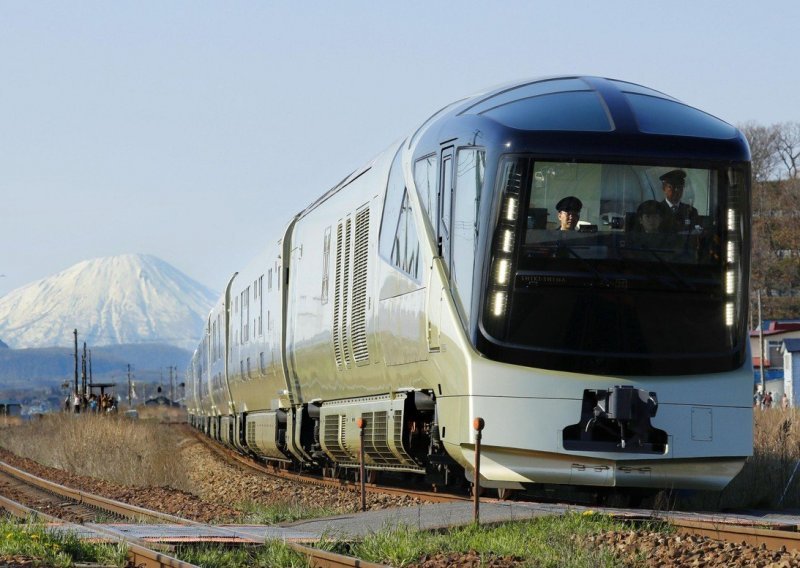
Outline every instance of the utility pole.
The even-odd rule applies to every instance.
[[[130,409],[132,406],[132,388],[130,364],[128,364],[127,367],[127,371],[128,393],[128,405]]]
[[[79,390],[78,389],[78,334],[77,329],[73,329],[74,339],[74,395],[78,395]]]
[[[765,353],[764,349],[763,328],[763,324],[761,306],[761,293],[759,289],[757,296],[758,302],[758,315],[759,337],[759,342],[760,356],[759,360],[760,364],[760,383],[762,396],[766,395],[765,386],[765,380],[764,371],[765,367],[764,362]]]
[[[92,363],[92,354],[91,350],[88,351],[89,373],[89,385],[90,395],[92,390],[93,384]]]
[[[82,366],[81,386],[82,396],[86,398],[87,392],[87,345],[85,341],[83,343]]]
[[[173,370],[177,372],[177,367],[175,366],[171,366],[169,367],[170,373],[170,405],[174,404],[175,399],[174,384]]]

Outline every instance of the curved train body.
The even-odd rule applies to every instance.
[[[425,473],[440,484],[462,470],[472,477],[474,444],[473,417],[485,419],[480,483],[488,487],[517,488],[533,483],[628,487],[721,489],[734,477],[752,451],[752,379],[746,334],[749,248],[750,157],[746,140],[734,127],[663,94],[635,84],[593,77],[558,77],[516,84],[453,103],[303,210],[273,235],[255,260],[233,277],[212,312],[188,373],[191,421],[217,439],[266,459],[297,462],[311,466],[357,467],[360,445],[357,418],[366,419],[365,450],[367,468]],[[660,176],[677,168],[686,173],[684,199],[698,211],[690,224],[654,234],[641,231],[634,214],[642,201],[663,199]],[[559,231],[555,204],[565,196],[579,197],[583,205],[577,231]]]

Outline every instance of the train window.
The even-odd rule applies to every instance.
[[[259,355],[259,370],[261,374],[264,374],[266,371],[265,358],[265,354],[262,350]]]
[[[723,139],[730,139],[737,137],[737,130],[732,126],[706,113],[673,100],[633,93],[625,93],[626,98],[632,107],[641,131],[648,133]]]
[[[431,223],[431,227],[435,228],[437,224],[436,217],[437,190],[438,182],[438,162],[436,154],[433,154],[420,159],[415,163],[414,170],[414,180],[420,202]]]
[[[419,279],[419,239],[413,212],[413,208],[409,198],[402,170],[401,150],[398,150],[390,171],[384,204],[384,208],[380,232],[379,250],[382,257],[388,261],[395,267],[415,279]]]
[[[485,111],[480,114],[512,128],[526,130],[583,131],[607,132],[613,129],[610,117],[599,95],[593,91],[576,91],[551,94],[519,100]]]
[[[452,188],[452,148],[443,155],[442,164],[441,206],[440,213],[439,236],[448,241],[450,237]],[[448,258],[446,254],[444,258]]]
[[[470,317],[470,309],[472,297],[472,286],[478,227],[478,206],[484,179],[485,165],[485,152],[477,149],[459,149],[457,156],[456,180],[453,204],[453,226],[451,242],[451,275],[457,297],[467,321]]]
[[[331,233],[331,228],[329,225],[325,230],[323,238],[323,254],[322,277],[321,303],[325,305],[328,301],[329,279],[329,269]]]
[[[586,91],[590,89],[589,85],[584,81],[578,78],[570,78],[566,79],[561,79],[538,81],[513,88],[494,95],[476,104],[461,113],[467,112],[473,114],[479,114],[491,109],[513,102],[520,100],[548,94],[576,91]]]
[[[494,232],[482,320],[483,328],[496,340],[532,350],[526,357],[538,358],[536,365],[559,359],[563,368],[607,364],[609,369],[654,369],[660,364],[672,374],[693,372],[704,354],[729,353],[738,348],[747,305],[743,284],[746,280],[745,224],[740,221],[747,213],[747,170],[730,166],[688,167],[680,164],[594,163],[539,161],[527,156],[510,156],[501,160],[496,193],[498,216]],[[555,206],[567,196],[580,200],[578,223],[570,227],[570,216],[561,223]],[[714,364],[722,371],[732,360],[718,359]],[[678,202],[671,205],[666,201],[673,193]]]
[[[258,280],[259,298],[258,326],[258,335],[261,336],[263,335],[262,319],[263,313],[263,280],[265,276],[261,275]]]
[[[406,190],[404,193],[391,253],[391,260],[394,266],[416,279],[419,277],[419,242],[413,215],[413,210]]]

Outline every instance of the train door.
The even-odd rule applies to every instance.
[[[453,190],[453,146],[443,149],[441,156],[441,160],[438,205],[438,227],[437,234],[441,257],[443,258],[444,265],[449,273],[451,257],[452,204]]]

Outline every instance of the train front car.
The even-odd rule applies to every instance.
[[[428,293],[443,300],[429,312],[429,347],[441,381],[434,386],[440,437],[445,449],[469,472],[473,470],[473,417],[483,417],[482,485],[518,489],[531,482],[618,487],[722,489],[738,472],[752,451],[752,380],[746,336],[749,248],[750,156],[745,138],[733,126],[660,93],[637,85],[593,77],[565,77],[517,85],[463,102],[430,121],[411,139],[411,165],[428,235],[439,248]]]

